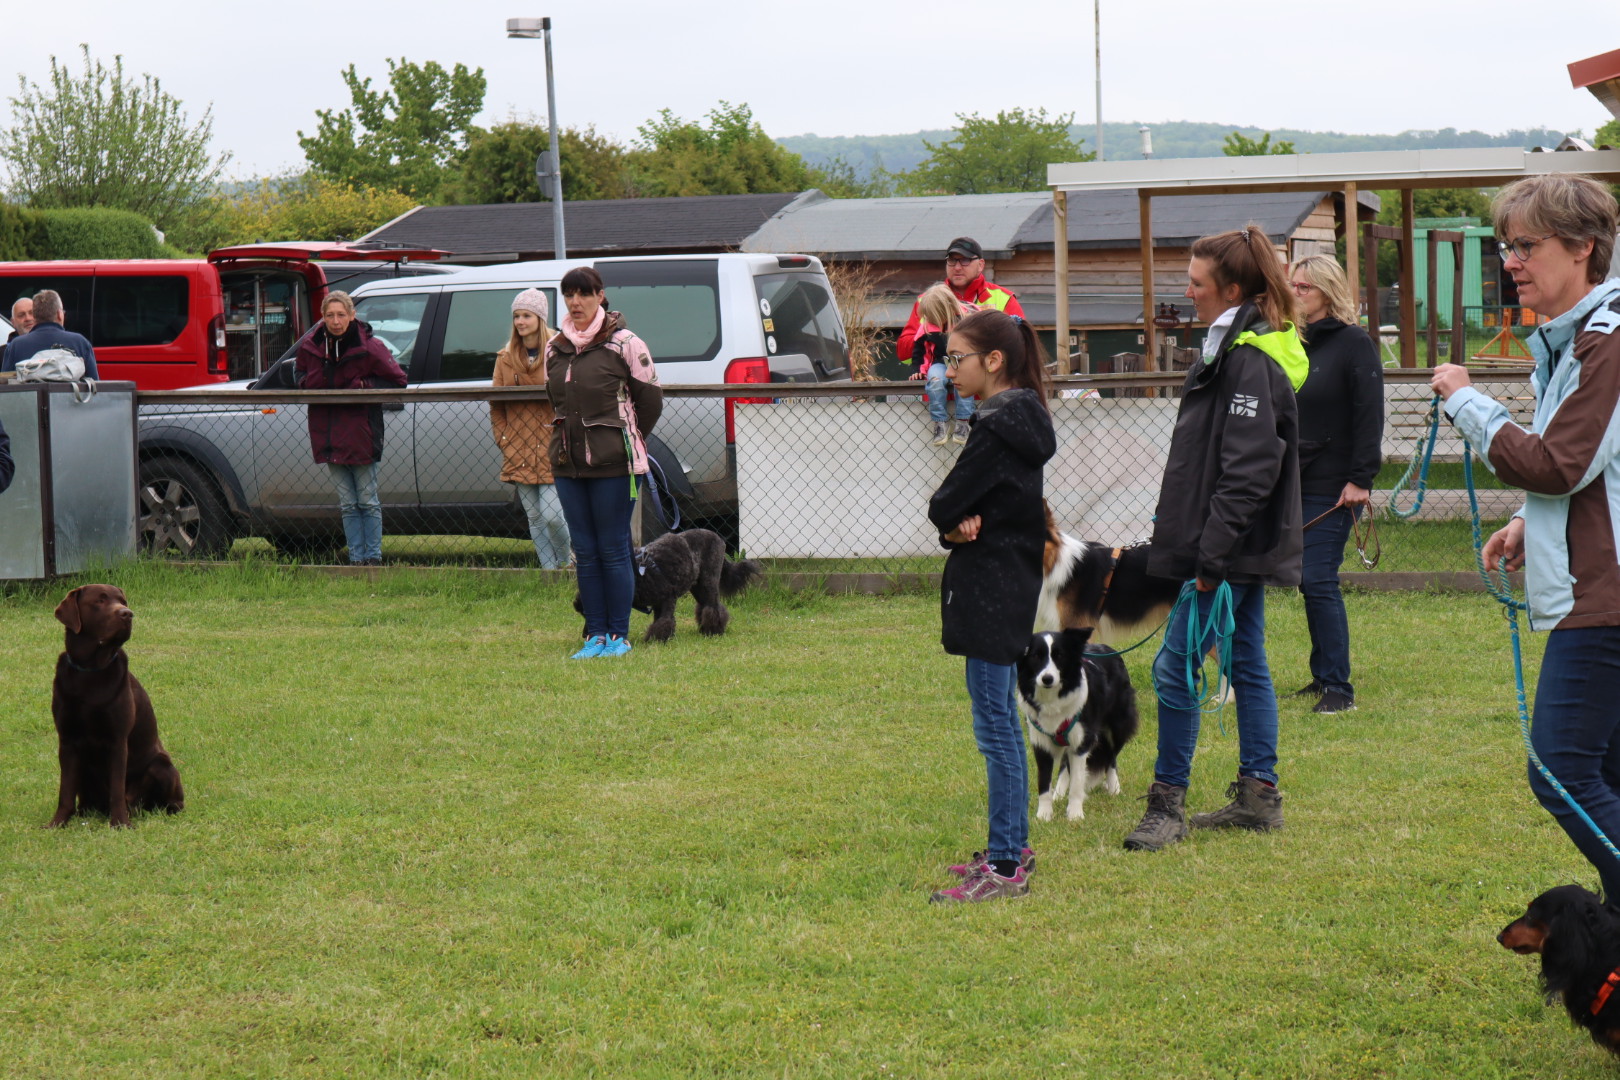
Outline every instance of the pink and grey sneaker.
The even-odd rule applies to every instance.
[[[1029,874],[1021,865],[1011,879],[996,874],[990,863],[986,862],[976,867],[961,884],[953,888],[934,892],[930,899],[930,903],[972,903],[1002,898],[1014,898],[1027,895],[1029,888]]]
[[[988,852],[984,851],[976,851],[966,863],[953,865],[947,868],[948,872],[960,878],[966,878],[986,861]],[[1035,869],[1035,852],[1026,846],[1021,852],[1019,868],[1027,875],[1032,875]]]

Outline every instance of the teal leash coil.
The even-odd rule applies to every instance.
[[[1168,630],[1160,649],[1160,654],[1167,650],[1182,660],[1188,693],[1201,713],[1218,713],[1224,705],[1219,678],[1207,679],[1203,673],[1204,642],[1213,638],[1216,644],[1218,670],[1225,673],[1231,670],[1232,643],[1235,630],[1235,608],[1230,584],[1222,580],[1213,591],[1209,614],[1200,622],[1197,605],[1198,590],[1195,579],[1184,584],[1166,623],[1173,625],[1177,611],[1190,606],[1184,637],[1185,649],[1177,648]],[[1155,693],[1161,706],[1176,708],[1166,701],[1156,687]]]
[[[1440,397],[1437,392],[1432,398],[1427,420],[1428,429],[1425,448],[1420,456],[1415,450],[1411,461],[1406,469],[1390,490],[1387,508],[1390,514],[1401,519],[1408,519],[1415,516],[1421,509],[1427,489],[1431,462],[1438,435],[1441,407]],[[1421,459],[1421,467],[1418,476],[1414,503],[1407,509],[1403,510],[1397,505],[1400,495],[1411,479],[1414,471],[1418,469]],[[1419,444],[1424,443],[1424,436],[1419,436]]]

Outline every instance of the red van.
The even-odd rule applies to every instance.
[[[140,390],[162,390],[257,377],[318,320],[321,301],[330,289],[352,290],[364,282],[406,274],[444,272],[433,263],[449,252],[375,244],[291,242],[240,245],[211,252],[206,260],[97,260],[0,263],[0,304],[8,315],[15,300],[49,288],[62,295],[66,328],[88,337],[95,351],[101,379],[133,381]]]

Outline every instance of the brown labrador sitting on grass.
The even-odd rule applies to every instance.
[[[180,775],[159,739],[153,707],[146,691],[128,668],[128,658],[121,646],[129,639],[134,616],[121,589],[103,583],[74,588],[57,607],[55,617],[66,626],[65,650],[59,658],[54,679],[52,709],[59,742],[60,786],[56,812],[47,827],[61,827],[76,813],[97,812],[107,814],[111,827],[129,826],[131,809],[164,809],[173,814],[183,809],[184,799]]]

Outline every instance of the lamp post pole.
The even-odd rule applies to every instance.
[[[543,38],[545,55],[552,189],[554,244],[554,257],[560,260],[566,258],[566,246],[559,138],[556,114],[555,88],[550,19],[546,17],[537,19],[507,19],[507,34],[508,38]]]

